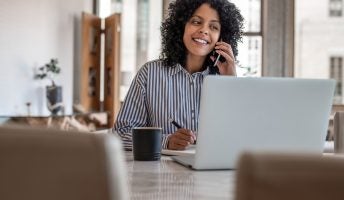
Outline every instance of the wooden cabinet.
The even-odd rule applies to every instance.
[[[108,127],[112,127],[116,116],[120,107],[119,91],[120,85],[120,28],[120,14],[113,14],[105,19],[105,29],[101,28],[102,19],[92,14],[82,13],[82,66],[80,94],[80,103],[87,112],[102,111],[108,112]],[[104,41],[102,46],[102,35],[104,35]],[[104,60],[104,66],[101,66],[102,60]]]
[[[120,48],[120,15],[114,14],[105,19],[105,59],[104,82],[104,108],[109,114],[108,123],[109,121],[109,127],[113,126],[115,119],[120,108],[120,96],[119,92],[120,84],[120,56],[119,52]]]
[[[84,109],[88,111],[96,111],[100,110],[100,81],[101,75],[100,60],[101,46],[100,42],[101,32],[101,19],[95,15],[84,13],[82,13],[82,67],[81,74],[80,97],[80,102]]]

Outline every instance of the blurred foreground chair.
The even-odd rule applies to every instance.
[[[56,130],[44,129],[39,129],[0,127],[0,200],[17,200],[21,199],[32,200],[105,200],[128,199],[128,192],[124,157],[120,141],[112,135],[108,134],[97,134],[74,132],[64,132]]]
[[[313,155],[262,154],[244,153],[241,157],[239,161],[237,170],[235,194],[236,200],[323,200],[327,199],[332,200],[344,200],[344,157],[324,156],[324,157]]]

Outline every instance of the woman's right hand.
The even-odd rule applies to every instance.
[[[196,141],[196,137],[194,133],[190,130],[181,128],[182,129],[179,129],[169,137],[167,148],[173,150],[185,150],[185,149],[188,145],[192,144]]]

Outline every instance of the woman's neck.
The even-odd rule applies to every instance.
[[[206,57],[194,56],[189,54],[188,56],[187,54],[186,61],[186,70],[191,74],[195,73],[196,72],[200,72],[203,68],[203,64],[204,62]]]

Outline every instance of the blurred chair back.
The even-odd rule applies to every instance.
[[[0,199],[7,200],[13,199],[42,200],[103,200],[128,199],[128,194],[126,174],[124,158],[120,141],[114,135],[104,134],[97,134],[74,132],[64,132],[56,130],[42,129],[0,127]]]
[[[340,157],[328,156],[324,157],[313,155],[272,154],[264,154],[244,153],[239,160],[236,177],[235,199],[238,200],[323,200],[327,199],[336,200],[340,200],[344,199],[344,157]]]

